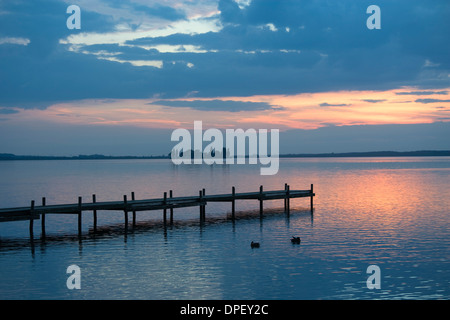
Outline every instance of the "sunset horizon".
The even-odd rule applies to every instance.
[[[145,310],[175,320],[186,316],[216,318],[258,316],[281,319],[298,312],[299,300],[450,300],[450,1],[444,0],[54,0],[0,0],[0,300],[145,300]]]
[[[377,134],[383,135],[383,125],[399,125],[399,137],[392,133],[389,140],[396,143],[394,151],[421,150],[429,142],[432,149],[448,149],[448,143],[443,135],[450,134],[450,68],[445,53],[445,28],[429,23],[433,36],[423,33],[421,23],[444,19],[447,6],[439,4],[419,16],[420,4],[382,2],[377,5],[385,7],[380,29],[369,29],[365,23],[372,17],[365,12],[366,6],[348,1],[342,6],[301,6],[294,2],[214,0],[197,2],[156,1],[148,6],[132,1],[119,5],[109,5],[105,2],[74,1],[80,8],[79,16],[66,14],[66,1],[32,2],[23,7],[15,2],[5,3],[0,7],[4,31],[0,35],[2,93],[0,97],[0,133],[11,138],[0,140],[0,151],[13,153],[72,154],[96,152],[141,155],[153,150],[161,154],[172,145],[167,130],[192,127],[194,121],[203,121],[205,128],[277,129],[291,137],[281,141],[285,148],[298,149],[291,130],[297,130],[318,140],[324,147],[313,152],[377,151],[378,147]],[[356,136],[372,130],[373,147],[332,150],[339,142],[335,136],[322,137],[317,132],[326,127],[347,127]],[[418,145],[399,147],[404,138],[401,132],[420,124],[432,124],[427,132],[427,142],[417,133]],[[408,24],[407,12],[417,18],[416,24]],[[271,7],[276,8],[285,15],[273,15]],[[308,148],[294,152],[312,152]],[[70,26],[79,19],[79,26]],[[350,132],[343,137],[350,140]],[[129,147],[130,140],[137,146]]]

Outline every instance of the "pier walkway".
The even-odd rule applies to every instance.
[[[92,195],[92,202],[83,202],[82,197],[78,197],[78,203],[69,204],[46,205],[46,198],[42,198],[42,204],[37,206],[33,199],[29,207],[8,208],[0,209],[0,222],[25,220],[30,222],[30,237],[33,238],[34,220],[41,220],[42,235],[45,239],[45,223],[46,215],[51,214],[78,214],[78,233],[81,238],[82,212],[89,211],[93,213],[94,233],[97,228],[97,211],[123,211],[125,218],[125,228],[128,228],[128,213],[132,213],[133,217],[132,224],[135,225],[136,221],[136,212],[143,211],[163,210],[163,219],[165,224],[167,220],[167,211],[170,210],[170,223],[173,223],[173,210],[179,208],[197,206],[200,208],[200,221],[206,219],[206,205],[210,202],[231,202],[231,216],[234,221],[235,217],[235,202],[238,200],[258,200],[260,215],[263,216],[263,201],[269,200],[284,199],[284,206],[285,212],[289,213],[290,209],[290,199],[295,198],[310,197],[311,214],[313,211],[313,197],[315,196],[312,183],[310,190],[291,190],[289,185],[285,184],[284,190],[264,191],[261,185],[258,192],[254,192],[236,193],[234,185],[230,194],[223,194],[207,195],[205,189],[199,190],[199,195],[193,196],[173,197],[173,190],[164,193],[162,198],[140,200],[136,200],[133,191],[130,200],[125,194],[122,201],[96,202],[96,195]]]

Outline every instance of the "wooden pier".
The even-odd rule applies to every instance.
[[[140,200],[136,200],[132,191],[130,200],[125,194],[122,201],[96,202],[96,195],[92,195],[92,202],[83,202],[82,197],[78,197],[78,202],[71,204],[47,205],[46,198],[42,198],[42,204],[37,206],[33,199],[29,207],[21,207],[0,209],[0,222],[25,220],[29,222],[30,238],[33,239],[34,227],[34,220],[41,220],[41,230],[42,238],[45,238],[45,229],[46,215],[51,214],[74,214],[78,215],[78,235],[81,239],[82,231],[82,212],[89,211],[93,213],[94,232],[96,232],[97,226],[97,211],[124,211],[125,228],[127,229],[129,221],[128,214],[132,213],[132,223],[134,228],[136,221],[136,212],[145,211],[163,210],[163,217],[164,225],[167,221],[167,210],[170,210],[170,224],[173,224],[173,217],[174,209],[187,207],[198,206],[200,213],[200,221],[206,220],[206,205],[210,202],[231,202],[231,219],[236,219],[235,204],[236,200],[259,200],[259,206],[260,216],[263,217],[263,202],[269,200],[284,199],[284,211],[289,214],[290,210],[290,199],[295,198],[310,197],[310,203],[311,213],[313,213],[313,197],[315,196],[312,183],[310,190],[291,190],[289,185],[285,184],[284,190],[264,191],[261,185],[258,192],[236,193],[235,187],[233,186],[230,194],[223,194],[207,195],[205,189],[199,190],[198,196],[173,197],[173,190],[164,193],[162,198]]]

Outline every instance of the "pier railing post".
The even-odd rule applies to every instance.
[[[286,187],[286,211],[289,215],[290,211],[290,187],[288,184]]]
[[[199,190],[199,209],[200,221],[203,221],[203,210],[202,206],[203,198],[203,194],[202,190]]]
[[[78,198],[78,235],[81,240],[82,228],[82,198],[80,195]]]
[[[235,186],[232,186],[232,219],[234,222],[235,218]]]
[[[93,221],[94,227],[93,225],[94,231],[95,234],[97,231],[97,211],[95,208],[93,211]],[[94,194],[93,193],[92,198],[93,203],[96,203],[96,195]]]
[[[41,216],[41,231],[42,235],[41,236],[44,241],[46,237],[45,222],[45,212],[43,212]],[[42,206],[45,207],[46,203],[46,199],[44,196],[42,199]]]
[[[206,220],[206,207],[203,203],[202,208],[202,212],[203,220]],[[205,197],[206,193],[205,188],[202,189],[202,194],[203,198]]]
[[[263,187],[261,184],[260,188],[260,192],[259,190],[260,196],[259,194],[260,210],[260,217],[262,217],[263,213]]]
[[[171,205],[170,212],[170,225],[173,225],[173,208]],[[173,192],[171,189],[169,192],[169,198],[172,199],[173,197]]]
[[[30,213],[29,230],[30,235],[30,239],[33,243],[34,235],[34,231],[33,233],[34,225],[34,212],[35,202],[33,199],[31,202]]]
[[[134,209],[132,212],[132,219],[133,219],[132,223],[132,227],[135,228],[136,222],[136,212]],[[131,197],[132,201],[135,201],[135,193],[133,192],[131,192]]]
[[[163,212],[163,217],[164,225],[166,225],[167,215],[167,207],[166,209],[167,203],[167,192],[164,192],[163,199],[163,203],[164,207]]]
[[[284,202],[284,211],[287,212],[287,183],[285,183],[285,187],[284,188],[286,196],[285,195]]]
[[[124,215],[125,231],[129,230],[128,229],[128,213],[127,204],[128,206],[127,199],[127,195],[125,195],[123,196],[124,202]]]

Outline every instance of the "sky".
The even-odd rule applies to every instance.
[[[192,129],[195,121],[203,121],[203,128],[280,129],[280,153],[316,153],[372,151],[450,150],[450,2],[446,0],[346,0],[338,1],[316,0],[73,0],[1,0],[0,8],[0,152],[31,155],[64,155],[93,154],[118,155],[167,155],[175,144],[169,137],[176,128]],[[80,7],[80,29],[69,29],[66,22],[72,15],[66,10],[72,4]],[[375,3],[380,9],[380,29],[369,29],[366,22],[373,14],[366,9]]]

